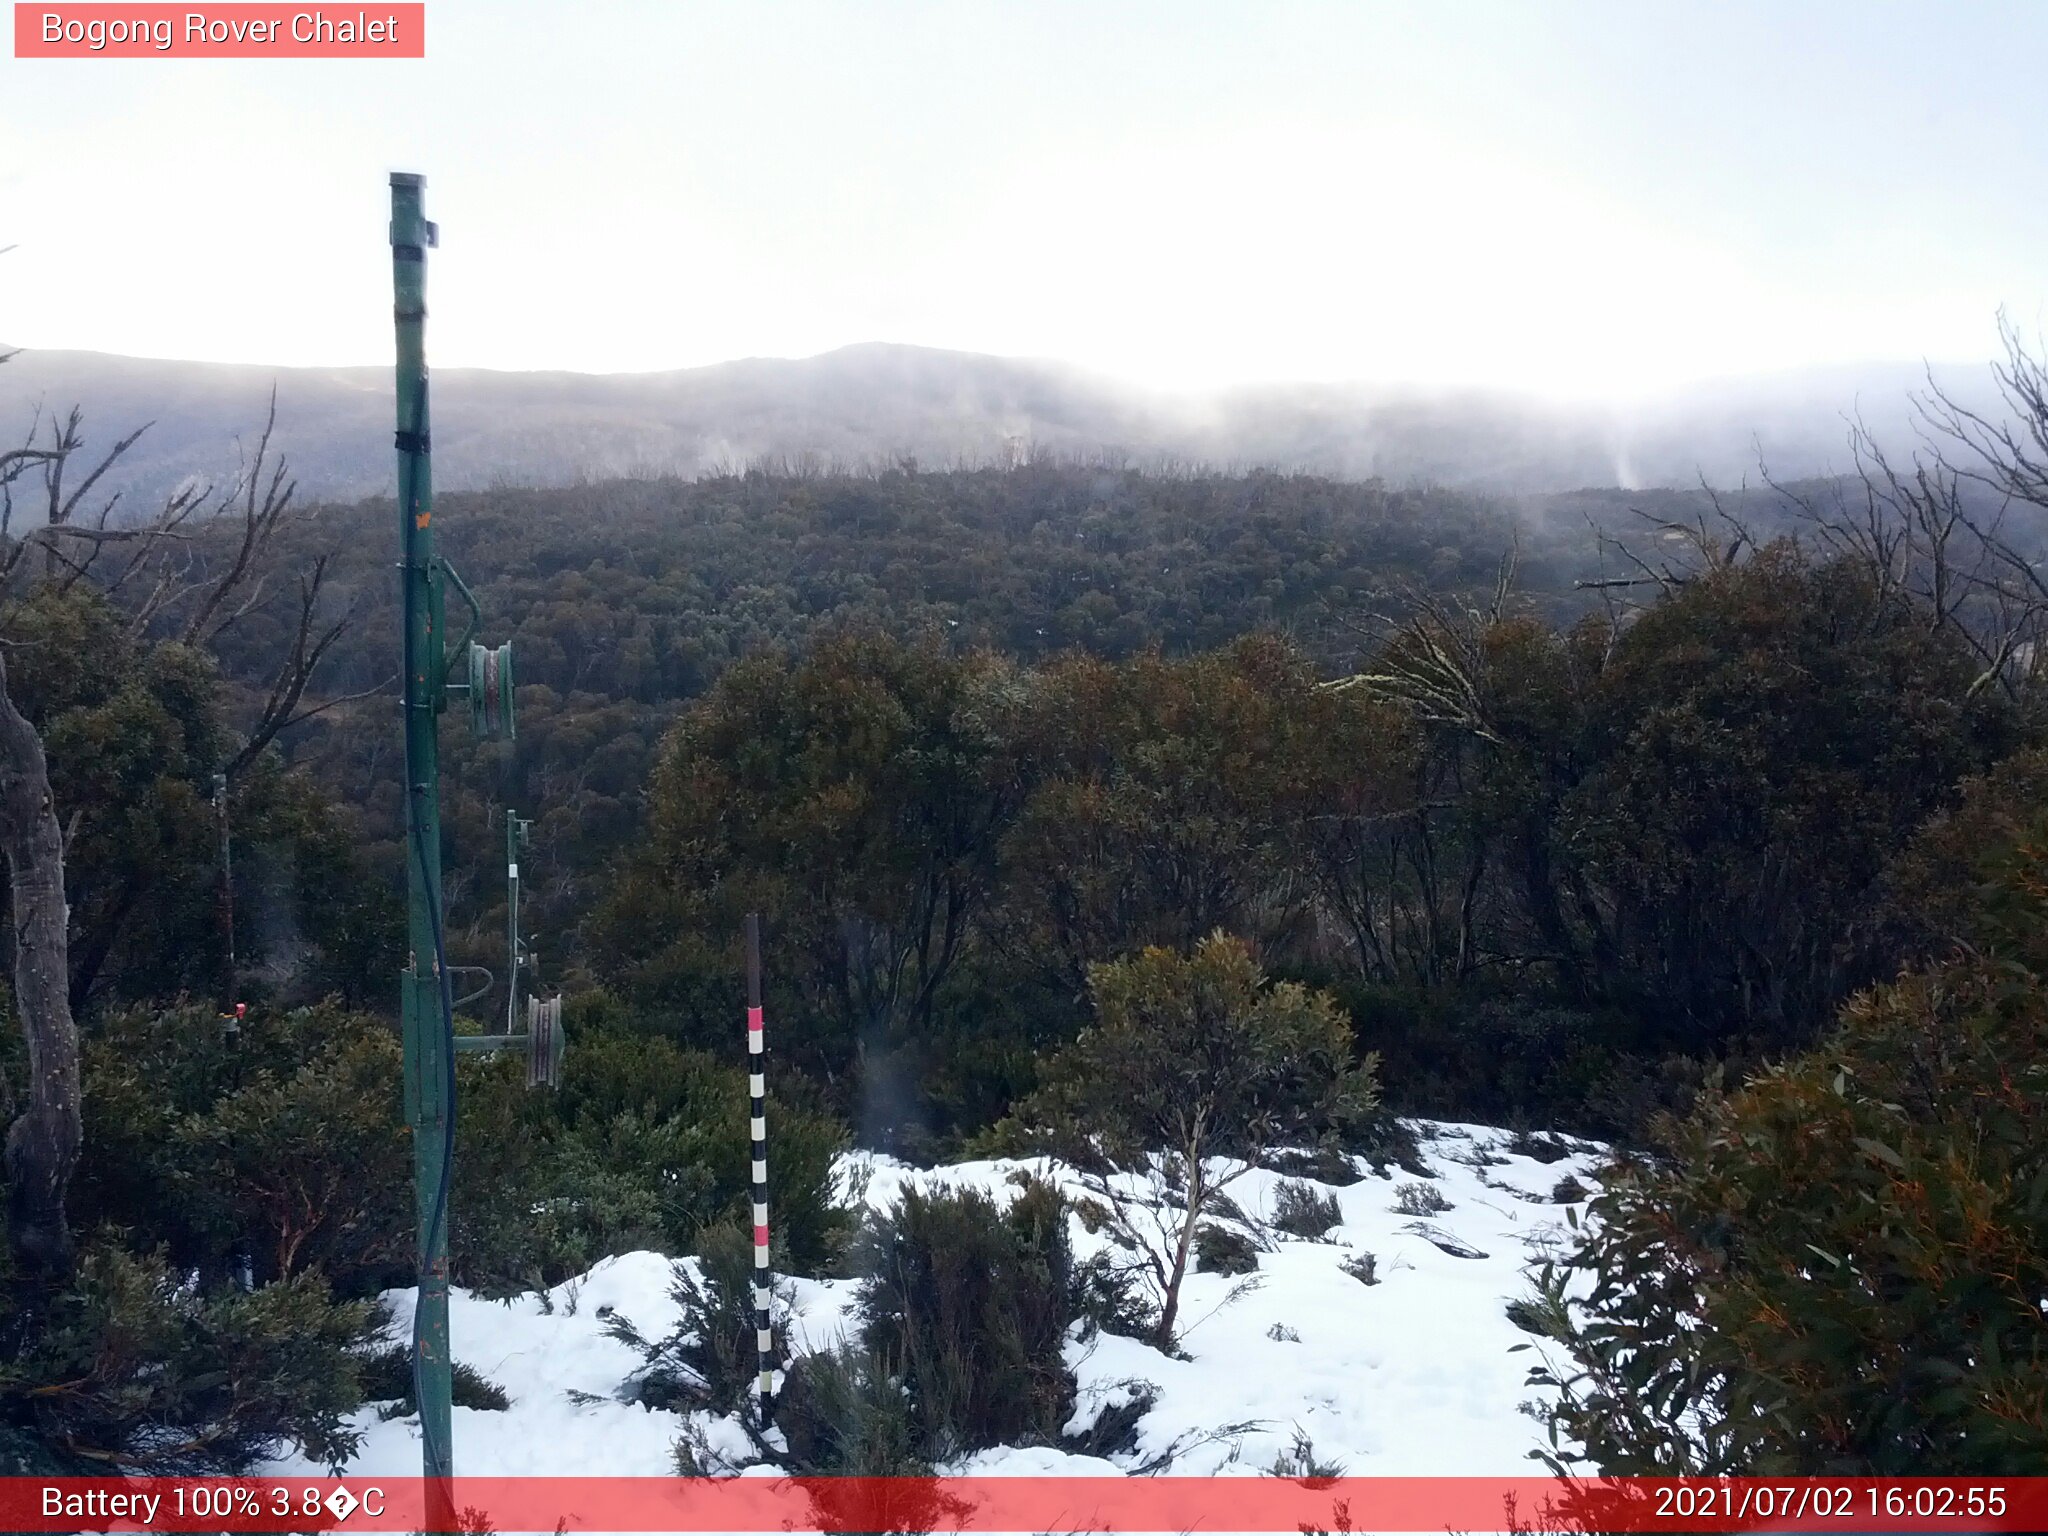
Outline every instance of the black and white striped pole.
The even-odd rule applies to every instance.
[[[754,1254],[754,1301],[756,1313],[758,1371],[757,1389],[760,1423],[765,1430],[773,1421],[773,1340],[771,1320],[772,1280],[769,1264],[768,1193],[766,1155],[764,1043],[759,926],[758,914],[748,913],[745,925],[747,973],[747,1025],[752,1163]]]

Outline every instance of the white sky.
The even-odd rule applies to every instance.
[[[0,337],[21,344],[278,364],[383,362],[390,347],[385,172],[422,170],[443,241],[431,270],[430,355],[438,365],[638,371],[884,340],[1064,359],[1166,387],[1293,379],[1486,384],[1553,394],[1634,394],[1697,378],[1871,360],[1987,358],[2000,304],[2032,331],[2048,297],[2048,137],[2039,130],[2048,4],[1757,3],[1203,0],[730,0],[429,0],[426,61],[0,61],[0,246]]]

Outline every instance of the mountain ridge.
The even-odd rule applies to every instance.
[[[1921,365],[1877,363],[1710,382],[1629,407],[1547,402],[1502,389],[1333,384],[1253,385],[1179,395],[1126,387],[1074,364],[866,341],[804,358],[747,357],[697,367],[633,373],[445,368],[433,374],[437,483],[448,489],[728,471],[763,461],[863,469],[910,459],[939,464],[1007,464],[1035,452],[1149,465],[1197,463],[1436,483],[1502,494],[1755,480],[1760,453],[1775,474],[1797,477],[1846,467],[1849,416],[1861,407],[1880,435],[1896,436],[1906,427],[1909,391],[1924,383]],[[0,427],[21,434],[35,414],[81,404],[97,441],[154,422],[123,465],[129,498],[145,503],[194,478],[224,482],[262,422],[273,384],[279,401],[275,445],[290,458],[307,496],[345,500],[384,493],[390,486],[391,378],[384,366],[294,367],[156,359],[84,351],[21,349],[0,372]]]

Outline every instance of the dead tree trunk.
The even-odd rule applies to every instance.
[[[14,926],[13,1003],[26,1039],[28,1090],[25,1107],[9,1129],[5,1145],[9,1238],[18,1264],[28,1274],[49,1277],[68,1273],[72,1258],[71,1237],[65,1213],[65,1196],[83,1142],[78,1033],[69,1002],[68,931],[62,836],[53,803],[43,745],[34,726],[19,712],[8,692],[4,654],[0,656],[0,846],[9,868]]]

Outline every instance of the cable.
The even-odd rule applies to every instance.
[[[419,778],[413,752],[410,683],[416,675],[413,626],[409,621],[404,624],[403,647],[408,717],[405,721],[406,775],[413,806],[409,839],[427,901],[432,931],[442,1025],[443,1103],[443,1147],[434,1199],[423,1235],[422,1258],[430,1256],[445,1231],[455,1137],[456,1086],[452,983],[445,955],[444,935],[436,882],[427,855],[422,826],[426,786]],[[412,1323],[412,1371],[415,1396],[428,1463],[452,1466],[451,1447],[434,1445],[422,1380],[422,1304],[427,1275],[422,1272]],[[417,475],[409,456],[404,515],[406,528],[417,527]],[[424,384],[415,401],[412,440],[419,443],[424,413]],[[412,562],[408,559],[405,579],[409,581]]]

